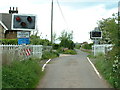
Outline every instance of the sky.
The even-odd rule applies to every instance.
[[[95,27],[97,27],[97,22],[103,18],[107,18],[112,16],[113,13],[117,13],[118,11],[118,0],[53,0],[54,3],[53,10],[53,32],[56,33],[57,37],[59,37],[60,36],[62,31],[64,30],[68,32],[74,31],[73,32],[73,41],[76,42],[81,43],[87,41],[87,42],[91,42],[89,32],[93,30],[94,30]],[[8,13],[9,9],[9,7],[18,7],[18,13],[21,14],[32,14],[36,15],[36,21],[37,19],[36,25],[37,23],[38,36],[41,36],[41,38],[48,39],[50,40],[51,34],[51,2],[52,0],[1,0],[0,5],[0,13]],[[59,2],[59,6],[58,4],[57,2]],[[61,15],[61,11],[62,9],[62,13]],[[56,42],[58,42],[57,40]]]

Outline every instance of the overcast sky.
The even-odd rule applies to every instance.
[[[85,41],[90,42],[89,37],[89,32],[94,29],[97,25],[96,23],[103,18],[107,18],[112,16],[113,13],[117,13],[118,9],[118,0],[58,0],[58,1],[63,13],[63,16],[62,15],[56,0],[54,0],[52,1],[54,1],[54,17],[53,32],[54,32],[59,36],[62,31],[65,30],[69,33],[72,29],[73,31],[73,41],[76,42],[83,42]],[[42,33],[42,37],[50,40],[51,24],[51,2],[52,0],[7,0],[1,0],[0,5],[0,13],[8,13],[9,9],[9,7],[18,7],[19,14],[35,14],[37,17],[37,25],[39,32],[38,36],[39,35]],[[46,36],[47,34],[47,38]],[[63,17],[64,16],[64,19]]]

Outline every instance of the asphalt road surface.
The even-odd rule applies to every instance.
[[[99,78],[97,74],[95,72],[93,68],[89,62],[88,63],[87,57],[87,53],[80,51],[79,50],[77,55],[73,55],[61,57],[54,59],[49,63],[51,64],[47,64],[46,70],[45,68],[46,73],[42,80],[38,86],[37,88],[109,88],[109,86],[105,81],[105,80]]]

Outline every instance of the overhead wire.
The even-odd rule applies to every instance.
[[[61,8],[58,0],[56,0],[57,2],[57,4],[59,8],[64,21],[66,24],[67,29],[68,28],[68,24],[63,13],[62,9]]]

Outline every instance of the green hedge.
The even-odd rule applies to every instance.
[[[0,39],[0,43],[3,44],[7,45],[10,44],[18,44],[18,40],[16,39]]]
[[[17,61],[12,61],[14,62],[10,65],[6,65],[2,67],[2,88],[35,88],[39,81],[41,76],[42,76],[43,72],[41,72],[41,67],[39,65],[38,61],[31,59],[28,60],[20,61],[15,60]]]
[[[35,45],[47,45],[45,46],[49,45],[47,46],[51,45],[51,42],[49,40],[45,39],[33,38],[35,39],[31,38],[30,40],[30,44]]]

